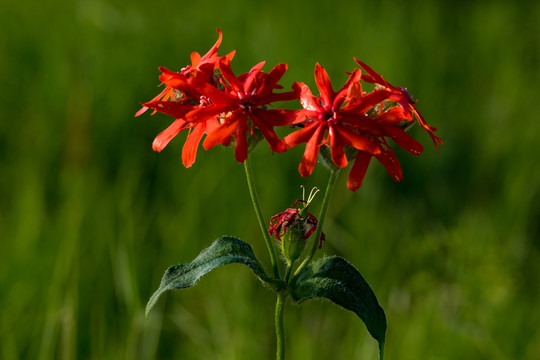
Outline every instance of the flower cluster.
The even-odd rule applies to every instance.
[[[322,148],[330,154],[331,161],[337,168],[344,168],[354,159],[349,175],[347,185],[350,190],[355,191],[360,187],[371,159],[374,156],[397,182],[403,179],[401,168],[388,139],[412,154],[419,155],[423,150],[423,146],[404,131],[416,121],[432,138],[435,146],[443,141],[433,134],[437,130],[426,123],[406,89],[393,86],[367,65],[355,59],[360,68],[356,68],[338,91],[334,91],[327,73],[318,63],[315,68],[315,80],[320,96],[313,95],[307,84],[294,82],[291,91],[275,92],[283,87],[277,84],[287,69],[287,64],[279,64],[267,73],[262,70],[264,62],[255,65],[249,72],[236,76],[230,67],[235,51],[223,56],[218,56],[218,49],[222,40],[222,32],[218,30],[219,38],[213,47],[202,57],[197,53],[192,53],[190,64],[177,73],[162,67],[159,79],[166,88],[138,111],[137,116],[149,109],[173,116],[176,120],[154,139],[153,150],[160,151],[181,131],[187,130],[188,134],[182,152],[183,165],[189,167],[195,162],[197,149],[204,135],[203,147],[206,151],[217,145],[234,145],[236,160],[241,164],[248,158],[250,142],[265,139],[273,152],[283,152],[295,146],[305,143],[305,151],[299,166],[299,174],[307,178],[313,171]],[[274,103],[298,99],[303,108],[296,110],[269,107]],[[281,140],[275,132],[274,127],[289,126],[293,131]],[[372,84],[373,90],[368,92],[363,89],[362,83]]]

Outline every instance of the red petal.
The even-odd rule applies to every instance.
[[[315,78],[317,86],[320,92],[321,97],[325,105],[329,106],[332,105],[333,100],[335,95],[333,90],[331,84],[329,77],[325,69],[317,63],[315,69]]]
[[[312,138],[313,134],[315,133],[319,126],[324,126],[320,123],[316,121],[306,126],[305,127],[295,131],[284,138],[284,140],[289,148],[304,143],[308,142],[310,138]]]
[[[222,33],[220,29],[216,29],[219,35],[217,40],[213,47],[203,56],[201,60],[203,61],[207,60],[212,57],[217,55],[217,51],[222,41]],[[194,62],[193,65],[195,66]]]
[[[344,90],[348,90],[348,89],[350,86],[359,82],[361,78],[361,73],[360,69],[355,69],[350,75],[347,81],[344,85],[340,91]]]
[[[363,97],[363,93],[362,86],[360,82],[359,82],[352,84],[348,89],[347,97],[350,98],[350,101],[353,102]]]
[[[359,189],[362,183],[369,165],[372,155],[363,151],[359,151],[356,156],[353,166],[352,166],[348,177],[347,184],[348,190],[355,191]]]
[[[306,110],[292,110],[274,109],[269,110],[257,110],[257,116],[261,117],[264,121],[273,126],[283,126],[297,124],[302,122],[309,118],[313,118],[317,114]]]
[[[269,93],[274,89],[281,87],[277,83],[285,73],[287,69],[288,65],[283,63],[277,65],[268,73],[267,78],[262,85],[260,93],[262,94]]]
[[[247,158],[248,154],[248,150],[246,138],[247,126],[246,122],[241,120],[237,122],[238,126],[236,127],[234,135],[235,143],[235,155],[236,159],[239,163],[243,163]]]
[[[168,100],[173,92],[173,89],[169,87],[165,87],[157,96],[153,98],[150,102],[160,99],[165,101]],[[150,108],[144,105],[143,106],[135,115],[136,117],[139,116],[149,109]]]
[[[356,84],[360,86],[359,82],[361,77],[361,73],[360,69],[355,69],[350,75],[347,81],[341,89],[337,93],[334,99],[333,104],[333,108],[340,108],[342,104],[349,92],[349,88]],[[360,97],[361,95],[361,89],[360,91]]]
[[[376,81],[374,82],[383,85],[388,86],[388,84],[381,75],[380,75],[374,71],[371,67],[355,58],[354,59],[358,65],[359,65]]]
[[[201,108],[198,108],[188,113],[187,113],[185,117],[187,121],[192,122],[199,122],[206,121],[214,119],[219,115],[234,110],[234,107],[228,104],[210,104],[212,105],[205,106]]]
[[[413,111],[416,117],[418,122],[421,126],[423,128],[427,131],[432,139],[432,140],[437,151],[438,151],[438,144],[439,144],[443,145],[444,144],[442,140],[433,133],[433,132],[437,130],[435,127],[429,125],[418,111],[417,109],[413,107]]]
[[[354,129],[358,129],[363,132],[378,134],[384,134],[384,128],[377,120],[377,118],[372,118],[366,115],[353,113],[351,114],[344,110],[342,110],[340,114],[340,126]]]
[[[232,87],[234,91],[241,92],[243,92],[243,86],[242,82],[237,79],[232,70],[230,66],[230,61],[227,60],[229,59],[226,59],[219,62],[219,68],[223,77],[227,82]]]
[[[273,109],[267,110],[256,108],[251,111],[251,117],[256,118],[259,123],[263,123],[270,126],[280,126],[291,125],[295,118],[294,110],[289,110]]]
[[[254,66],[249,72],[247,75],[242,88],[243,92],[247,94],[253,92],[256,88],[257,87],[256,80],[261,71],[261,70],[265,63],[265,61],[262,61]]]
[[[225,59],[230,62],[234,57],[235,53],[235,50],[232,51],[228,54],[224,56]]]
[[[398,182],[403,179],[403,175],[401,167],[399,162],[397,158],[391,150],[387,149],[383,149],[381,153],[375,156],[380,163],[386,168],[387,172],[391,175],[394,180]]]
[[[194,126],[191,131],[188,135],[185,143],[182,150],[182,160],[184,167],[188,168],[192,166],[196,159],[196,155],[197,149],[201,139],[205,131],[206,125],[205,123],[201,123]]]
[[[413,119],[408,117],[402,107],[398,106],[395,106],[376,117],[382,125],[395,125],[399,123],[404,120],[411,120]]]
[[[189,112],[197,108],[197,106],[177,102],[169,101],[154,101],[143,104],[148,108],[154,109],[159,112],[172,116],[176,118],[182,118]]]
[[[429,132],[430,137],[431,137],[435,147],[438,152],[438,144],[439,144],[443,145],[444,143],[441,138],[438,137],[431,132]]]
[[[177,119],[166,129],[159,134],[154,140],[152,146],[153,150],[156,151],[161,152],[174,137],[181,131],[186,128],[188,124],[185,120],[181,119]]]
[[[160,81],[170,87],[183,91],[190,90],[190,86],[187,81],[187,77],[184,75],[178,73],[174,73],[164,68],[159,68],[163,73],[159,77]]]
[[[344,126],[336,126],[335,129],[338,134],[346,140],[348,144],[361,151],[367,152],[373,155],[379,154],[381,151],[379,146],[375,143],[363,136],[354,132],[348,128]]]
[[[196,67],[200,62],[201,61],[201,57],[199,53],[197,52],[192,52],[190,58],[191,59],[192,67]]]
[[[295,82],[293,85],[293,89],[301,94],[300,95],[299,99],[304,109],[314,111],[323,111],[318,101],[317,102],[317,97],[314,96],[309,88],[305,83],[301,83]]]
[[[405,150],[412,154],[416,155],[420,155],[423,150],[423,146],[403,130],[397,127],[387,127],[385,130],[390,137],[401,147]]]
[[[251,118],[253,122],[259,129],[269,144],[272,151],[277,152],[283,152],[287,150],[287,146],[284,141],[278,138],[273,129],[272,123],[264,119],[267,111],[261,110],[256,111],[252,111]]]
[[[227,118],[227,119],[223,124],[210,133],[208,135],[203,142],[203,146],[205,150],[207,150],[221,143],[227,139],[234,131],[238,125],[239,117],[234,114]]]
[[[205,80],[204,76],[197,76],[188,78],[188,84],[191,90],[190,94],[195,94],[198,98],[201,94],[211,99],[215,103],[235,103],[235,98],[229,95],[225,92],[220,90]]]
[[[309,140],[306,145],[304,155],[299,166],[299,172],[302,177],[307,177],[312,173],[314,168],[316,164],[320,146],[321,146],[325,130],[325,126],[318,126],[315,131],[313,135]]]
[[[174,72],[165,67],[161,66],[157,68],[163,73],[162,76],[174,76],[179,74],[176,72]]]
[[[333,161],[337,166],[341,168],[347,166],[348,162],[344,150],[345,142],[342,141],[338,132],[336,131],[334,126],[330,124],[328,129],[329,133],[331,152],[331,156]]]
[[[215,130],[216,129],[220,126],[221,126],[220,122],[216,119],[213,119],[200,124],[204,124],[205,128],[205,133],[208,134]]]
[[[135,117],[139,116],[141,115],[149,109],[149,108],[145,106],[141,106],[143,107],[138,111],[136,112]]]
[[[386,90],[375,90],[370,93],[358,99],[354,102],[344,108],[347,112],[364,113],[366,112],[381,102],[387,99],[391,93]]]

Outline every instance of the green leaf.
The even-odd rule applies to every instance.
[[[159,287],[151,297],[146,306],[146,317],[164,291],[185,288],[195,285],[196,281],[209,272],[223,265],[234,263],[241,263],[247,265],[264,282],[274,284],[275,280],[267,276],[261,264],[255,256],[250,245],[234,237],[225,236],[218,239],[209,247],[203,250],[191,263],[172,266],[166,271],[162,279]]]
[[[379,304],[373,291],[355,267],[340,257],[334,256],[317,260],[305,267],[295,278],[291,280],[290,289],[291,298],[298,303],[317,297],[325,298],[355,313],[365,324],[369,332],[379,342],[380,358],[383,358],[386,327],[386,318],[383,310]]]

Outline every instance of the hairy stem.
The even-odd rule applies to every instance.
[[[279,360],[283,360],[285,357],[285,336],[283,320],[284,309],[286,300],[286,295],[282,292],[278,292],[277,303],[276,301],[275,318],[275,325],[277,342],[277,346],[276,359]]]
[[[249,158],[244,161],[244,167],[249,190],[254,209],[258,220],[261,231],[269,252],[274,275],[275,279],[280,279],[279,269],[278,265],[277,256],[266,226],[258,198],[257,192],[255,187],[253,175],[249,160]]]

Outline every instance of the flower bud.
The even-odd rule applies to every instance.
[[[291,264],[300,257],[307,244],[307,240],[316,229],[318,221],[315,216],[307,211],[308,203],[303,200],[298,200],[293,204],[293,208],[286,209],[285,211],[275,215],[271,218],[268,232],[281,242],[281,246],[282,252],[288,263]],[[305,204],[302,208],[294,208],[299,201]],[[319,245],[320,248],[324,239],[324,234],[322,233]]]

